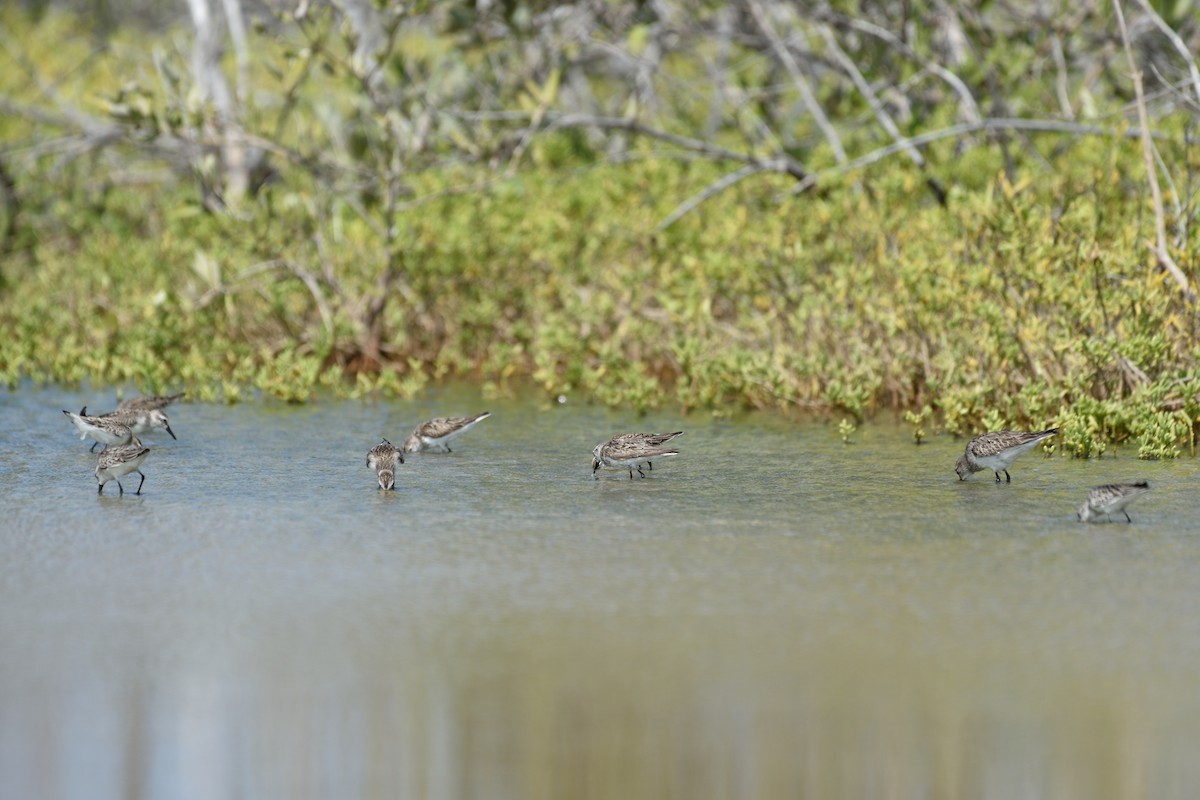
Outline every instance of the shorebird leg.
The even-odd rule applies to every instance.
[[[997,483],[1001,482],[1000,476],[999,472],[995,471],[994,472],[995,476],[995,480]]]
[[[124,495],[123,494],[123,487],[119,480],[119,478],[117,481],[119,489],[119,497]]]
[[[138,470],[138,474],[141,475],[141,481],[139,482],[139,486],[135,494],[139,495],[146,476]]]
[[[93,444],[90,449],[89,452],[94,452],[96,447],[99,443],[98,441],[94,441]]]
[[[645,478],[646,476],[644,472],[642,470],[640,465],[638,465],[637,468],[638,473],[641,478]]]
[[[1132,520],[1129,516],[1127,511],[1123,510],[1124,515],[1126,516],[1127,522],[1131,524]]]
[[[652,466],[652,462],[648,461],[647,460],[647,464],[650,470],[652,471],[653,467]]]
[[[102,495],[103,493],[104,484],[102,483],[98,483],[98,495]]]
[[[1004,473],[1006,477],[1006,483],[1011,483],[1011,477],[1009,474],[1007,470],[1005,470]]]
[[[633,470],[631,466],[629,469],[629,474],[631,481],[633,478]]]

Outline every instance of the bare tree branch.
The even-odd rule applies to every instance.
[[[703,203],[741,181],[753,175],[763,172],[768,171],[768,167],[764,165],[749,164],[736,171],[725,176],[707,187],[700,193],[691,197],[681,204],[656,227],[656,232],[662,232]]]
[[[1014,118],[988,118],[976,123],[965,123],[911,137],[899,143],[894,143],[866,154],[849,162],[809,174],[790,190],[791,195],[799,194],[818,184],[821,180],[879,162],[897,153],[904,152],[909,145],[921,147],[936,141],[963,136],[984,131],[1015,130],[1076,135],[1103,136],[1123,136],[1127,138],[1140,138],[1140,131],[1119,131],[1098,126],[1051,120],[1034,120]],[[1151,137],[1159,135],[1152,132]]]
[[[1188,279],[1169,254],[1163,201],[1154,156],[1154,148],[1149,134],[1150,130],[1143,89],[1141,71],[1137,68],[1120,0],[1113,0],[1114,7],[1137,99],[1137,110],[1148,180],[1155,211],[1156,243],[1149,246],[1156,255],[1160,265],[1172,276],[1187,296],[1191,295]]]
[[[826,25],[818,25],[818,30],[824,39],[834,59],[850,77],[858,90],[867,101],[880,124],[894,141],[903,148],[903,152],[909,157],[912,162],[926,174],[926,181],[942,206],[946,204],[946,190],[934,175],[929,173],[926,161],[917,148],[905,140],[899,129],[870,85],[857,67],[841,47],[833,33]]]
[[[949,85],[959,97],[963,115],[968,123],[979,122],[982,118],[977,102],[967,85],[952,71],[933,61],[923,58],[907,44],[889,31],[868,21],[852,18],[845,21],[853,29],[870,35],[888,44],[901,52],[928,71],[936,75]]]
[[[1074,113],[1071,103],[1068,82],[1068,72],[1063,49],[1061,36],[1055,31],[1051,36],[1051,43],[1052,53],[1057,73],[1056,72],[1055,88],[1060,106],[1066,119],[1074,119]]]
[[[784,66],[797,88],[806,107],[831,147],[838,162],[844,164],[848,159],[840,139],[817,99],[794,57],[779,36],[758,0],[745,0],[758,26],[770,44],[777,57]]]
[[[673,144],[683,149],[713,158],[746,163],[774,172],[783,172],[801,180],[807,176],[807,170],[798,162],[789,156],[766,158],[749,153],[734,151],[711,142],[681,136],[647,126],[634,119],[603,117],[575,114],[558,115],[546,115],[548,129],[571,127],[591,127],[620,130]]]
[[[371,90],[376,90],[382,78],[379,72],[380,54],[386,49],[388,39],[378,12],[369,0],[333,0],[335,4],[349,22],[357,39],[353,56],[353,69],[355,74],[364,79]]]
[[[1137,0],[1143,11],[1157,28],[1171,43],[1184,60],[1191,78],[1191,86],[1196,95],[1197,101],[1200,102],[1200,70],[1197,66],[1196,61],[1190,49],[1177,33],[1170,27],[1146,0]]]

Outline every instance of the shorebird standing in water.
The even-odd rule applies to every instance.
[[[1129,523],[1133,522],[1125,509],[1127,505],[1151,489],[1145,480],[1130,484],[1109,484],[1094,487],[1090,490],[1084,503],[1078,510],[1078,520],[1085,522],[1094,520],[1102,516],[1106,518],[1118,511],[1122,512]]]
[[[129,444],[118,446],[109,446],[99,454],[95,475],[98,482],[98,494],[103,494],[105,484],[110,480],[117,480],[119,491],[119,496],[123,496],[123,487],[120,482],[119,477],[135,471],[142,477],[135,494],[139,495],[146,476],[141,472],[140,467],[150,450],[144,447],[136,437],[132,437]]]
[[[396,463],[404,464],[402,452],[384,438],[380,443],[369,450],[367,454],[366,466],[376,470],[380,489],[387,490],[394,490],[394,474]]]
[[[159,409],[144,408],[146,409],[119,409],[99,416],[101,420],[112,420],[129,427],[135,436],[142,435],[156,429],[164,429],[173,439],[177,438],[170,426],[169,421],[165,413]]]
[[[79,432],[81,439],[92,438],[95,442],[108,446],[121,446],[129,444],[133,435],[131,428],[121,420],[102,416],[88,416],[86,406],[77,414],[64,410],[63,413],[69,417]]]
[[[956,461],[955,470],[961,480],[965,480],[970,474],[990,468],[995,474],[995,482],[1001,482],[1000,473],[1004,473],[1007,482],[1011,483],[1011,477],[1008,472],[1008,468],[1018,457],[1031,450],[1044,440],[1058,433],[1058,428],[1035,432],[1022,432],[1005,430],[977,435],[968,442],[964,454]]]
[[[666,434],[629,433],[617,435],[593,448],[593,475],[603,466],[628,469],[631,480],[635,469],[643,479],[647,477],[641,468],[643,464],[649,465],[652,471],[652,460],[677,455],[680,451],[673,449],[665,449],[658,446],[682,434],[682,431]]]
[[[476,424],[489,416],[491,412],[486,411],[469,417],[436,418],[418,425],[405,441],[402,448],[405,453],[426,452],[452,452],[449,446],[452,441],[468,431]]]

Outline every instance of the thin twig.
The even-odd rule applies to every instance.
[[[1158,29],[1172,44],[1184,60],[1191,78],[1191,84],[1198,101],[1200,101],[1200,71],[1189,47],[1181,38],[1162,18],[1146,0],[1137,0],[1144,12]]]
[[[868,21],[851,18],[844,23],[853,29],[872,36],[888,44],[922,66],[922,68],[938,76],[960,96],[960,104],[967,122],[978,122],[983,118],[978,105],[969,88],[955,73],[938,63],[921,57],[912,47],[891,32]]]
[[[852,161],[810,174],[791,189],[791,194],[799,194],[811,188],[823,179],[876,163],[904,150],[910,144],[920,147],[942,139],[955,138],[978,132],[1001,130],[1019,130],[1077,135],[1140,137],[1140,132],[1131,130],[1122,132],[1100,126],[1086,125],[1061,121],[1012,118],[988,118],[976,123],[963,123],[909,138],[900,143],[894,143],[864,155]],[[1151,137],[1162,135],[1151,132]]]
[[[770,44],[772,49],[789,74],[810,114],[830,145],[838,162],[845,163],[848,158],[837,133],[825,114],[812,89],[795,59],[772,25],[758,0],[746,0],[748,7],[758,26]]]
[[[824,39],[835,61],[850,77],[856,88],[868,103],[880,124],[894,141],[903,148],[903,151],[916,166],[926,173],[927,182],[941,205],[945,205],[947,199],[945,189],[936,178],[928,172],[926,161],[918,149],[906,140],[878,97],[857,66],[841,47],[831,29],[825,25],[817,25],[818,30]]]
[[[1137,99],[1137,110],[1147,174],[1155,212],[1156,244],[1150,246],[1157,257],[1160,265],[1169,272],[1187,296],[1191,295],[1187,278],[1174,261],[1169,252],[1162,195],[1158,180],[1157,167],[1155,163],[1153,145],[1149,133],[1149,124],[1142,83],[1142,74],[1136,64],[1120,0],[1113,0],[1114,7]]]
[[[674,134],[650,127],[634,119],[615,117],[598,117],[582,114],[567,114],[558,116],[547,114],[545,118],[548,129],[571,127],[593,127],[619,130],[669,143],[684,149],[719,160],[735,161],[789,174],[801,181],[807,176],[807,170],[798,162],[789,156],[783,155],[768,158],[749,153],[738,152],[710,142]]]
[[[1055,87],[1057,96],[1065,118],[1074,120],[1075,116],[1071,103],[1068,82],[1068,71],[1061,39],[1058,33],[1054,32],[1051,37],[1052,54],[1056,69]]]
[[[768,170],[765,166],[748,164],[716,181],[697,194],[689,198],[681,204],[666,218],[657,226],[656,231],[662,232],[703,203],[726,189],[751,176]]]

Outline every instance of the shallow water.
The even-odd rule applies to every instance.
[[[1014,465],[1012,485],[997,485],[983,473],[961,484],[952,469],[963,444],[942,436],[915,448],[903,426],[870,425],[844,447],[835,427],[762,415],[732,421],[658,414],[642,419],[591,407],[481,398],[453,389],[410,403],[325,402],[305,407],[175,405],[168,410],[178,441],[151,435],[143,495],[96,495],[92,457],[59,410],[112,405],[111,393],[25,388],[0,399],[0,785],[2,798],[826,798],[1191,797],[1200,781],[1200,506],[1197,461],[1139,463],[1131,451],[1089,462],[1028,455]],[[398,443],[421,418],[493,410],[446,455],[414,455],[397,471],[397,492],[378,492],[364,454],[383,434]],[[591,476],[590,448],[615,432],[684,429],[680,456],[658,463],[645,481],[613,469]],[[1145,477],[1154,491],[1129,508],[1135,524],[1079,525],[1073,511],[1093,484]]]

